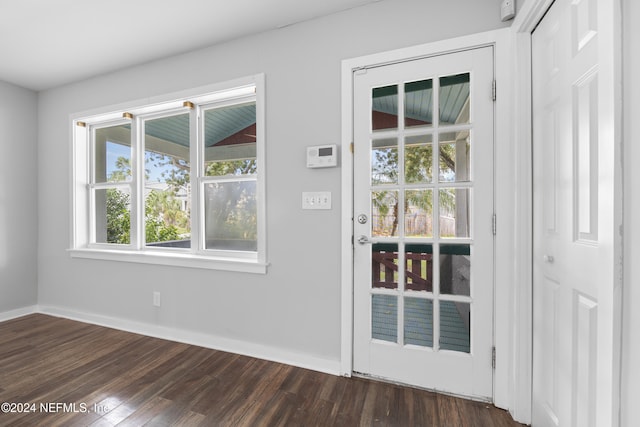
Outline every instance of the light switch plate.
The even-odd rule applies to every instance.
[[[331,196],[331,192],[323,192],[302,192],[302,209],[307,210],[328,210],[332,209]]]

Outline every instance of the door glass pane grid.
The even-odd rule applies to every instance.
[[[404,245],[405,269],[405,275],[404,290],[423,293],[429,293],[433,292],[433,244],[424,244],[408,243]]]
[[[470,327],[471,317],[471,304],[466,302],[439,300],[440,312],[440,323],[439,346],[441,350],[446,350],[467,353],[471,353],[471,331]]]
[[[372,254],[372,338],[394,343],[470,353],[470,282],[462,283],[451,278],[451,274],[470,275],[470,245],[440,245],[448,239],[465,240],[470,238],[469,205],[472,185],[470,173],[470,136],[472,127],[469,123],[468,101],[456,100],[457,104],[468,111],[459,111],[456,120],[446,119],[443,114],[445,107],[436,109],[441,113],[431,118],[428,132],[424,133],[413,126],[426,127],[426,123],[412,123],[408,115],[411,102],[406,98],[419,90],[409,91],[409,84],[390,86],[373,93],[387,102],[393,102],[392,113],[397,116],[389,126],[373,123],[372,132],[384,130],[385,134],[371,139],[371,199],[372,205],[371,236],[383,242],[388,248],[374,244]],[[437,106],[440,98],[456,91],[464,97],[469,78],[454,76],[450,79],[441,78],[433,82],[431,95]],[[444,126],[455,125],[456,121],[468,124],[455,127],[456,131],[438,132],[440,120]],[[372,122],[381,114],[373,111]],[[451,183],[465,183],[461,189]],[[446,98],[451,111],[453,100]],[[448,301],[450,294],[457,301]],[[451,87],[439,87],[442,82]]]
[[[371,287],[374,289],[398,289],[400,271],[398,267],[399,265],[399,252],[397,243],[376,243],[372,245],[372,280]]]
[[[398,142],[396,137],[390,138],[372,139],[371,144],[371,185],[389,185],[398,184],[398,173],[399,169],[398,156]]]
[[[471,297],[471,244],[440,244],[439,251],[439,291],[441,295],[451,295],[465,297]]]
[[[404,156],[405,170],[404,175],[406,184],[430,184],[433,180],[433,163],[432,159],[433,155],[433,134],[429,133],[425,134],[415,135],[405,137],[404,150]]]
[[[434,169],[437,173],[436,192],[434,212],[438,219],[434,225],[434,291],[434,334],[437,338],[433,348],[438,350],[470,353],[471,347],[471,243],[468,239],[472,236],[470,227],[471,209],[471,198],[473,185],[471,173],[471,157],[473,126],[470,121],[469,100],[470,73],[439,77],[437,84],[439,115],[434,144],[438,149],[434,156]]]
[[[439,157],[438,162],[439,166],[438,175],[439,182],[466,182],[470,181],[470,130],[463,128],[461,130],[449,132],[444,132],[439,134]]]
[[[470,211],[471,201],[471,188],[467,187],[463,188],[449,187],[440,187],[438,194],[439,217],[438,224],[438,234],[441,239],[451,239],[458,238],[467,239],[471,237],[470,226],[470,219],[473,213]]]
[[[404,154],[400,150],[398,129],[403,127],[404,123],[399,123],[400,112],[405,109],[398,102],[402,88],[396,84],[372,89],[370,155],[370,236],[381,242],[372,244],[371,260],[371,339],[397,344],[402,341],[403,331],[398,326],[401,316],[403,303],[398,297],[398,286],[402,281],[401,257],[400,250],[401,243],[397,238],[401,235],[403,227],[401,214],[404,196],[400,190],[401,186]]]
[[[405,96],[404,97],[404,108],[405,106],[404,122],[405,128],[416,127],[427,127],[433,125],[433,101],[434,97],[433,90],[433,79],[427,79],[404,83]]]
[[[470,273],[470,244],[466,243],[459,244],[439,243],[433,243],[432,249],[434,262],[432,268],[433,310],[433,323],[432,327],[434,339],[433,346],[434,351],[444,350],[470,353],[471,321]]]
[[[439,79],[439,124],[443,126],[462,123],[469,123],[470,85],[470,72],[451,75],[441,76]]]
[[[371,338],[394,343],[398,343],[398,299],[395,295],[371,294],[371,300],[372,324],[371,327],[372,331]]]
[[[400,224],[398,211],[400,204],[400,193],[396,190],[378,190],[371,193],[371,217],[370,221],[371,227],[371,236],[375,238],[381,238],[398,237]]]
[[[404,191],[404,207],[403,211],[404,221],[404,236],[409,238],[413,237],[418,238],[433,238],[433,189],[411,189]]]
[[[372,250],[371,263],[372,267],[371,278],[371,338],[397,344],[403,342],[404,331],[398,326],[402,324],[402,314],[404,310],[404,302],[400,297],[402,293],[399,284],[404,282],[404,272],[402,268],[404,258],[402,253],[403,242],[397,242],[373,243]]]
[[[415,345],[425,347],[433,347],[433,300],[428,299],[404,297],[404,304],[405,317],[404,324],[404,341],[405,345]]]
[[[372,131],[393,130],[398,129],[399,121],[398,85],[390,85],[388,86],[373,88],[372,95],[371,127]]]
[[[439,349],[444,350],[471,353],[471,312],[472,308],[471,291],[471,245],[465,243],[461,244],[439,243],[438,283],[439,301],[439,319],[440,323],[439,334]]]

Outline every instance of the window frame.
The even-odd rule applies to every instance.
[[[97,191],[115,189],[126,189],[131,199],[133,199],[135,190],[132,184],[132,179],[121,181],[100,181],[96,180],[97,170],[95,159],[96,143],[96,134],[98,130],[127,124],[131,124],[129,120],[122,118],[121,119],[99,122],[87,126],[88,161],[87,170],[88,176],[87,180],[88,200],[89,204],[88,213],[89,235],[88,240],[96,248],[102,247],[107,248],[131,248],[133,244],[135,224],[136,223],[133,217],[133,212],[130,208],[130,215],[132,227],[129,244],[105,243],[98,243],[96,235],[97,226],[96,211],[96,195]],[[132,163],[134,134],[133,124],[129,132],[130,161]]]
[[[71,173],[71,231],[69,251],[71,257],[151,264],[156,264],[266,274],[268,264],[266,255],[265,156],[265,117],[264,74],[251,76],[221,83],[71,115],[70,122],[72,168]],[[204,111],[226,106],[242,104],[255,101],[256,115],[256,153],[257,173],[245,176],[218,177],[233,181],[252,180],[256,182],[257,237],[257,251],[206,249],[205,238],[204,185],[211,178],[204,176]],[[191,248],[146,247],[144,236],[144,138],[141,124],[151,118],[171,116],[190,111],[190,136]],[[94,130],[124,123],[131,123],[131,157],[132,179],[115,183],[96,183],[94,175]],[[131,196],[131,227],[129,244],[96,243],[95,190],[103,188],[129,188]],[[123,118],[125,113],[133,115],[131,119]]]

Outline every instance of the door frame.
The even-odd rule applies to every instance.
[[[353,369],[353,296],[354,286],[353,251],[353,155],[350,148],[353,138],[353,73],[359,69],[374,67],[431,56],[488,46],[494,46],[494,68],[498,94],[494,107],[494,165],[503,164],[507,166],[494,169],[494,208],[497,218],[497,232],[495,238],[494,316],[493,323],[494,345],[496,349],[496,360],[493,378],[493,399],[495,406],[510,409],[509,383],[512,379],[513,364],[512,349],[514,337],[517,333],[510,319],[514,319],[516,306],[515,269],[512,260],[514,243],[514,208],[516,201],[516,186],[512,177],[515,173],[513,138],[513,122],[509,120],[498,120],[498,118],[511,116],[513,105],[513,59],[511,31],[506,28],[497,30],[349,59],[343,60],[341,74],[342,111],[341,154],[342,172],[341,221],[341,349],[340,374],[346,376],[351,376]]]

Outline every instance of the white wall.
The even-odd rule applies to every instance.
[[[37,203],[36,178],[38,173],[36,144],[37,140],[37,96],[34,92],[0,81],[0,177],[0,313],[11,311],[35,305],[37,301]]]
[[[638,190],[640,183],[640,145],[637,140],[640,133],[640,83],[638,79],[640,72],[640,28],[637,24],[640,17],[640,3],[636,0],[623,0],[623,86],[624,108],[623,122],[624,154],[625,161],[624,168],[625,191],[624,198],[624,273],[623,312],[622,409],[622,426],[637,425],[640,415],[640,363],[640,280],[640,223],[640,194]]]
[[[499,0],[430,2],[419,0],[394,0],[375,3],[368,6],[117,72],[40,93],[39,111],[39,304],[66,313],[84,313],[176,329],[213,338],[210,342],[223,342],[226,338],[264,347],[302,356],[298,361],[309,357],[314,368],[337,369],[340,352],[340,169],[310,170],[305,167],[305,146],[340,142],[340,64],[342,59],[504,27],[499,18]],[[69,258],[68,254],[70,205],[69,178],[69,114],[236,78],[257,73],[266,73],[267,221],[269,270],[266,276]],[[330,190],[334,194],[332,211],[301,211],[301,191]],[[162,308],[152,307],[152,291],[161,291]]]

